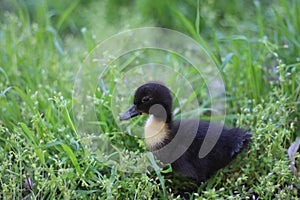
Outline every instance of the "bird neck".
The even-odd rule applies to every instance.
[[[153,115],[150,115],[145,125],[144,131],[144,135],[147,148],[151,150],[153,150],[161,147],[167,139],[168,139],[171,126],[172,118],[167,119],[167,121],[163,120],[160,118]]]
[[[172,122],[172,113],[168,113],[167,116],[162,116],[154,114],[151,114],[149,118],[152,116],[156,121],[160,121],[165,123],[167,124],[171,124]]]

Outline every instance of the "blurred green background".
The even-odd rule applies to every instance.
[[[145,146],[142,140],[131,135],[136,124],[141,124],[140,118],[123,130],[112,116],[112,95],[117,83],[117,79],[123,72],[118,69],[118,61],[111,66],[106,78],[109,83],[107,89],[100,88],[91,96],[95,102],[101,133],[96,133],[94,137],[104,137],[116,147],[119,160],[128,160],[128,150],[131,157],[129,162],[116,162],[109,156],[101,158],[85,143],[85,138],[75,128],[72,111],[72,98],[73,86],[77,71],[87,55],[96,47],[97,43],[119,32],[133,28],[153,26],[168,28],[187,34],[204,47],[222,74],[226,86],[227,108],[226,123],[230,126],[239,126],[252,129],[253,135],[252,143],[248,151],[241,155],[229,166],[219,172],[207,182],[202,184],[194,194],[188,194],[191,199],[245,199],[249,198],[262,199],[294,199],[299,196],[298,163],[299,154],[296,148],[288,153],[287,150],[299,135],[300,85],[300,0],[261,1],[257,0],[231,1],[201,0],[197,1],[187,0],[162,1],[158,0],[105,0],[101,1],[91,0],[82,1],[2,0],[0,4],[0,188],[0,199],[170,199],[175,198],[182,185],[164,175],[155,165],[149,166],[155,169],[155,173],[146,173],[128,174],[119,169],[126,167],[134,167],[140,153],[145,151]],[[200,109],[205,120],[210,113],[208,95],[201,87],[193,98],[202,104]],[[170,63],[184,63],[178,56],[170,55],[161,58],[166,60],[171,58]],[[190,70],[188,78],[197,82],[197,74]],[[291,169],[290,161],[295,161],[296,165]],[[95,133],[87,133],[91,137]]]

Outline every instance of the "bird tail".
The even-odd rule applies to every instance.
[[[250,129],[246,131],[245,131],[241,129],[238,129],[236,130],[237,136],[239,139],[239,141],[233,149],[233,151],[231,153],[232,158],[234,156],[240,152],[244,149],[248,147],[250,143],[252,134],[251,135],[252,131]]]

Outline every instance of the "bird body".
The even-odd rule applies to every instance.
[[[250,131],[245,131],[239,128],[234,128],[230,129],[208,121],[188,120],[172,121],[172,99],[170,91],[167,87],[160,83],[151,82],[141,86],[135,91],[134,104],[119,118],[123,121],[142,114],[148,114],[150,115],[145,125],[144,132],[145,140],[147,148],[154,153],[158,159],[165,163],[171,163],[172,169],[176,172],[194,180],[198,182],[205,181],[218,170],[224,167],[230,163],[238,153],[242,151],[249,144],[251,137]],[[199,157],[199,152],[207,134],[210,134],[211,141],[216,143],[209,153],[203,158]],[[220,135],[218,132],[213,130],[221,130]]]

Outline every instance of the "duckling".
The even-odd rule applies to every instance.
[[[156,157],[162,162],[171,164],[173,170],[178,173],[199,183],[206,180],[217,171],[230,163],[238,153],[239,153],[249,144],[251,137],[250,131],[245,131],[239,128],[234,128],[230,129],[207,121],[191,120],[185,120],[173,121],[172,116],[172,98],[170,90],[164,84],[156,82],[149,82],[139,87],[136,91],[134,97],[134,102],[126,112],[120,116],[120,120],[126,120],[144,114],[150,115],[145,125],[144,130],[145,142],[148,149],[153,152]],[[212,149],[203,157],[199,156],[200,147],[203,143],[208,132],[212,135],[216,142]],[[220,134],[217,133],[219,129]],[[214,142],[212,140],[207,142]]]

